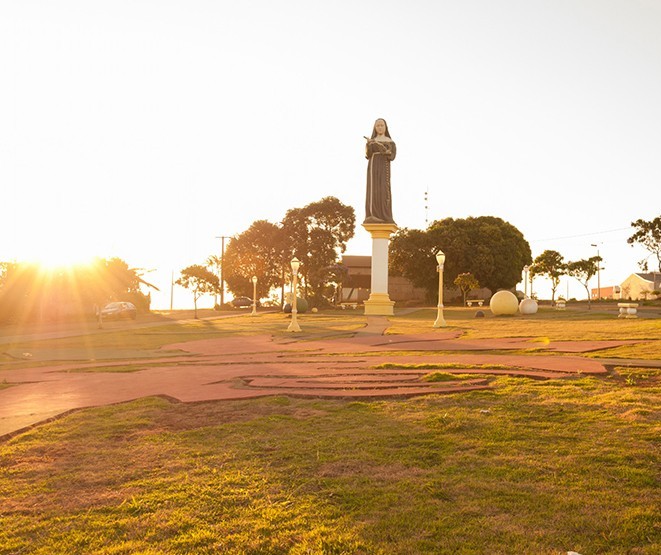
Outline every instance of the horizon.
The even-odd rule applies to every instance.
[[[646,251],[626,244],[633,221],[658,216],[661,176],[661,2],[654,0],[579,0],[569,3],[476,0],[470,3],[415,1],[404,7],[393,1],[338,2],[332,5],[296,0],[279,5],[259,0],[249,5],[118,0],[112,4],[65,0],[56,4],[37,2],[5,2],[0,9],[0,61],[6,85],[0,90],[0,173],[5,213],[0,220],[0,260],[78,261],[95,257],[119,257],[133,267],[150,269],[149,277],[165,294],[154,295],[154,306],[169,306],[171,274],[220,252],[220,236],[238,235],[257,219],[280,222],[286,211],[331,195],[353,208],[362,222],[365,191],[364,138],[377,118],[385,118],[398,151],[392,166],[393,214],[400,227],[423,229],[433,220],[488,215],[501,218],[519,229],[530,244],[534,258],[549,248],[571,261],[602,255],[601,287],[619,284],[637,268]],[[370,255],[370,235],[358,226],[345,254]],[[185,291],[175,291],[175,307],[192,305]],[[572,284],[568,281],[571,297],[584,294]]]

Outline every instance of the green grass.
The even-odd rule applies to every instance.
[[[606,376],[543,381],[490,375],[491,390],[390,401],[343,401],[277,397],[252,400],[183,404],[154,397],[124,404],[78,411],[0,443],[0,555],[19,554],[288,554],[563,554],[570,550],[582,553],[649,555],[661,552],[659,467],[661,462],[661,371],[655,368],[619,366]],[[446,310],[450,330],[460,330],[468,337],[533,337],[539,340],[636,339],[642,344],[618,350],[658,361],[660,320],[625,321],[569,312],[542,312],[538,318],[472,319],[468,310]],[[284,337],[288,320],[278,313],[253,319],[242,317],[31,343],[30,347],[56,349],[154,349],[171,343],[234,334],[269,333]],[[304,339],[342,334],[365,325],[363,316],[346,312],[303,316],[300,320]],[[391,318],[393,333],[432,332],[433,310]],[[387,368],[420,368],[433,380],[475,378],[480,376],[442,372],[458,366],[438,365],[391,365]],[[135,371],[149,364],[128,359],[118,365],[103,363],[84,371]],[[29,362],[18,361],[5,367],[30,366]],[[489,364],[469,367],[494,369]]]
[[[175,404],[153,398],[122,405],[82,411],[14,438],[0,447],[0,495],[5,501],[0,517],[0,553],[197,553],[418,553],[563,553],[571,549],[583,553],[657,553],[661,547],[658,510],[661,499],[658,474],[661,421],[657,411],[660,388],[624,385],[615,380],[588,378],[542,382],[500,377],[493,391],[416,398],[407,401],[353,402],[275,398],[221,403]]]
[[[472,364],[450,363],[433,363],[411,364],[389,363],[385,363],[377,365],[371,367],[377,369],[435,369],[439,370],[444,369],[474,369],[497,370],[509,370],[513,367],[499,364]]]

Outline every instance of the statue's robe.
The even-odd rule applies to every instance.
[[[366,201],[366,217],[364,223],[393,223],[390,175],[390,162],[396,158],[396,144],[389,140],[366,144],[366,158],[368,159]]]

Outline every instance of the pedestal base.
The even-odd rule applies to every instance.
[[[372,293],[369,298],[369,299],[364,302],[365,315],[375,315],[390,316],[394,315],[394,306],[395,302],[390,300],[388,294],[378,293]]]
[[[398,230],[396,223],[363,223],[363,227],[370,233],[372,240],[371,291],[369,299],[364,303],[366,315],[375,315],[392,316],[394,313],[394,301],[391,301],[388,294],[388,248],[390,236]]]

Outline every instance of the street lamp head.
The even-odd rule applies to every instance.
[[[257,278],[256,276],[252,276],[252,280],[253,284],[256,284],[257,282]]]
[[[444,253],[440,250],[438,250],[436,254],[436,259],[439,266],[442,267],[444,264],[445,258],[446,258]]]
[[[292,272],[296,274],[297,273],[300,266],[300,261],[295,257],[291,260],[291,264]]]

